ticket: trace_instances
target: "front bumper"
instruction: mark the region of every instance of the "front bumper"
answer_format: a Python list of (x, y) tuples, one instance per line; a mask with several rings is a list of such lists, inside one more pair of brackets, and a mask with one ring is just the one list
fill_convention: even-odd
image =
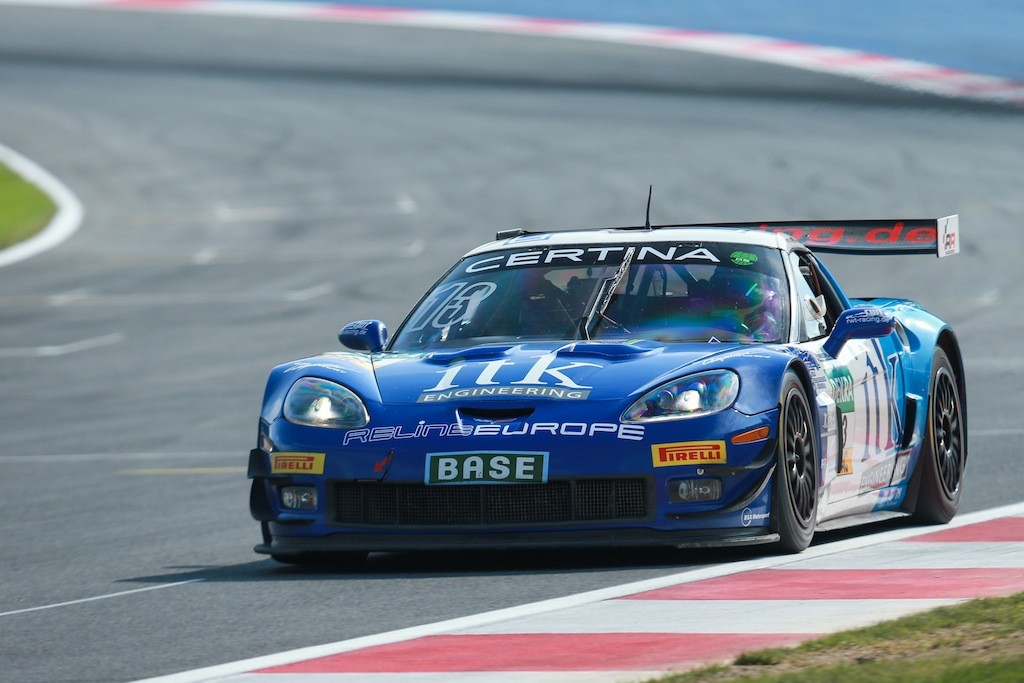
[[(770, 487), (774, 458), (774, 435), (755, 442), (728, 445), (728, 460), (706, 464), (658, 460), (663, 450), (702, 444), (705, 433), (731, 435), (774, 424), (773, 413), (751, 417), (731, 413), (726, 428), (717, 419), (702, 426), (695, 421), (682, 426), (668, 423), (649, 426), (644, 440), (601, 432), (583, 441), (567, 435), (545, 437), (505, 434), (448, 442), (431, 432), (416, 439), (420, 427), (405, 427), (412, 438), (337, 446), (335, 434), (278, 422), (261, 425), (261, 441), (286, 451), (273, 451), (316, 459), (315, 472), (301, 473), (274, 466), (270, 453), (256, 448), (250, 453), (249, 476), (253, 481), (250, 509), (263, 528), (263, 541), (255, 551), (279, 556), (310, 553), (486, 548), (525, 548), (655, 546), (693, 548), (771, 543), (779, 539), (770, 526)], [(456, 456), (473, 453), (543, 455), (550, 466), (542, 483), (478, 483), (436, 484), (430, 469), (431, 456)], [(700, 478), (719, 479), (722, 487), (720, 497), (703, 502), (681, 501), (675, 493), (681, 482)], [(283, 509), (281, 488), (296, 485), (315, 488), (319, 503), (311, 510)], [(537, 423), (554, 430), (556, 423)]]
[(265, 536), (265, 542), (254, 547), (256, 553), (289, 556), (311, 553), (428, 551), (433, 550), (599, 548), (644, 547), (705, 548), (765, 544), (779, 541), (779, 534), (769, 533), (765, 527), (753, 527), (748, 529), (718, 529), (675, 531), (666, 532), (640, 528), (636, 529), (527, 532), (523, 533), (471, 532), (427, 534), (342, 533), (320, 537), (275, 536), (272, 529)]

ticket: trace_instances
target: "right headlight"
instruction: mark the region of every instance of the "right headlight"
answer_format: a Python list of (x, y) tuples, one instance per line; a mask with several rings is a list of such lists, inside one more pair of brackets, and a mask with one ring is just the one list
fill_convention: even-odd
[(640, 423), (682, 419), (707, 415), (722, 411), (732, 406), (738, 396), (739, 386), (739, 376), (728, 369), (709, 371), (683, 377), (655, 388), (647, 392), (631, 405), (622, 416), (621, 420), (626, 423)]
[(349, 389), (339, 384), (321, 378), (305, 377), (295, 382), (289, 390), (285, 399), (283, 412), (286, 419), (292, 423), (316, 427), (349, 429), (362, 427), (369, 423), (369, 417), (365, 406), (359, 397)]

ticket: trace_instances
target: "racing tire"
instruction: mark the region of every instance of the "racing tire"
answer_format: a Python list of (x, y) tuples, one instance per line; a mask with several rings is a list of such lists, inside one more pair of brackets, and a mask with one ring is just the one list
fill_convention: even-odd
[(271, 554), (271, 558), (280, 563), (296, 566), (325, 569), (339, 569), (350, 568), (360, 565), (367, 557), (369, 552), (351, 551), (349, 552), (328, 552), (293, 554)]
[(940, 347), (934, 351), (929, 389), (928, 414), (924, 441), (919, 459), (920, 486), (913, 514), (914, 521), (924, 524), (945, 524), (953, 518), (959, 506), (966, 463), (965, 421), (961, 403), (958, 381), (947, 355)]
[(814, 422), (805, 389), (795, 373), (788, 371), (784, 377), (781, 390), (776, 467), (774, 478), (772, 520), (779, 538), (774, 547), (782, 553), (798, 553), (808, 547), (815, 532), (818, 502), (818, 464)]

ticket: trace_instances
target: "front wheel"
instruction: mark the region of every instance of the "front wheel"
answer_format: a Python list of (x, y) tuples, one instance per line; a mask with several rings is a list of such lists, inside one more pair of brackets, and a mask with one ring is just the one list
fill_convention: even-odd
[(798, 377), (791, 371), (785, 374), (781, 390), (776, 470), (773, 486), (773, 521), (780, 538), (776, 545), (778, 551), (795, 554), (805, 549), (810, 543), (815, 531), (817, 513), (818, 483), (816, 444), (817, 439), (812, 416), (804, 388)]
[(945, 352), (940, 348), (935, 351), (933, 358), (925, 439), (919, 459), (920, 479), (920, 489), (913, 516), (916, 521), (927, 524), (946, 524), (956, 514), (960, 500), (966, 461), (966, 448), (964, 419), (957, 378)]

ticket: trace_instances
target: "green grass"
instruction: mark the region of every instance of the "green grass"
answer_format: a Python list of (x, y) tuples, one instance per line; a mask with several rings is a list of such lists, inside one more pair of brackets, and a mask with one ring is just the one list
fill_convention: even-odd
[(49, 197), (33, 185), (23, 179), (5, 166), (0, 163), (0, 249), (24, 240), (35, 234), (45, 227), (56, 211), (56, 207)]
[(719, 664), (657, 679), (657, 683), (729, 683), (737, 680), (746, 683), (905, 683), (1024, 683), (1024, 592), (1009, 597), (984, 599), (941, 608), (868, 627), (834, 634), (810, 641), (793, 648), (776, 648), (745, 653), (728, 665)]

